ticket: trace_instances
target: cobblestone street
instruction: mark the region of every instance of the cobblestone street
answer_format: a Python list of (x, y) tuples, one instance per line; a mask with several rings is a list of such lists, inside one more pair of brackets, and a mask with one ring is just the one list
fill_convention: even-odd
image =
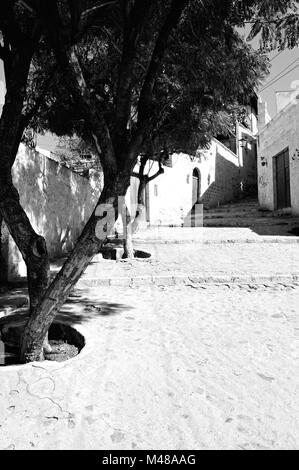
[[(146, 278), (157, 276), (161, 278), (165, 277), (164, 282), (169, 283), (169, 277), (189, 276), (194, 278), (198, 276), (205, 279), (210, 277), (228, 279), (235, 277), (244, 278), (245, 282), (249, 282), (253, 276), (264, 277), (266, 282), (279, 275), (288, 276), (293, 275), (299, 279), (299, 243), (293, 243), (251, 243), (213, 244), (209, 245), (198, 243), (170, 244), (136, 244), (137, 248), (151, 253), (151, 258), (144, 260), (119, 261), (115, 262), (103, 259), (101, 255), (96, 255), (79, 284), (91, 285), (95, 281), (98, 285), (112, 279), (114, 283), (129, 282), (129, 279), (137, 278), (137, 282), (145, 284), (150, 281)], [(164, 283), (160, 279), (157, 283)]]
[[(0, 367), (0, 405), (0, 448), (7, 449), (184, 449), (299, 449), (299, 380), (298, 376), (299, 354), (299, 246), (297, 237), (248, 239), (248, 232), (218, 229), (211, 232), (215, 236), (204, 238), (208, 231), (189, 231), (165, 231), (165, 236), (157, 242), (150, 233), (136, 240), (136, 248), (151, 253), (152, 258), (123, 261), (104, 260), (100, 254), (95, 257), (60, 313), (58, 320), (76, 327), (85, 337), (86, 345), (77, 357), (63, 363), (47, 362), (11, 367)], [(0, 296), (0, 315), (24, 314), (27, 309), (26, 289), (18, 288)], [(56, 272), (64, 261), (60, 260), (51, 266)]]
[(76, 289), (64, 309), (63, 319), (86, 329), (87, 345), (78, 357), (63, 364), (42, 364), (0, 369), (1, 379), (0, 393), (7, 399), (1, 401), (0, 418), (0, 448), (73, 449), (257, 449), (296, 449), (299, 445), (298, 363), (299, 353), (299, 287), (295, 285), (284, 286), (277, 284), (270, 286), (187, 286), (165, 287), (151, 286), (136, 288), (108, 287)]

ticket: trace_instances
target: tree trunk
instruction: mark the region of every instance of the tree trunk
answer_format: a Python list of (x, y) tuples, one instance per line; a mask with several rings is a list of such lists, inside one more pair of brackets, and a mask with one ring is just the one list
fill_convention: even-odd
[(122, 216), (123, 228), (123, 241), (124, 253), (123, 258), (128, 259), (133, 259), (134, 257), (134, 252), (132, 236), (132, 228), (131, 217), (127, 206), (124, 202), (124, 205), (121, 212)]
[(132, 224), (132, 232), (133, 234), (137, 232), (140, 228), (142, 224), (145, 220), (146, 213), (145, 200), (145, 190), (147, 182), (147, 176), (144, 176), (139, 178), (139, 184), (137, 198), (137, 209), (136, 213), (135, 218)]
[(117, 217), (118, 196), (123, 197), (129, 185), (129, 177), (120, 177), (117, 182), (117, 178), (105, 184), (96, 208), (85, 226), (81, 235), (78, 240), (74, 249), (68, 258), (60, 271), (47, 290), (41, 301), (30, 317), (24, 331), (21, 343), (21, 354), (20, 358), (22, 362), (28, 362), (39, 360), (41, 356), (42, 344), (50, 326), (56, 315), (69, 296), (71, 290), (77, 282), (87, 267), (94, 255), (100, 251), (103, 243), (109, 235), (112, 236), (114, 232), (114, 228)]
[(46, 245), (44, 238), (35, 233), (25, 212), (20, 203), (18, 192), (14, 186), (12, 180), (11, 170), (17, 154), (26, 121), (22, 113), (30, 65), (34, 50), (29, 48), (22, 50), (21, 45), (19, 50), (14, 49), (7, 77), (7, 89), (0, 122), (0, 214), (6, 224), (9, 231), (20, 251), (26, 264), (28, 281), (28, 287), (30, 302), (30, 311), (33, 311), (49, 284), (50, 278), (50, 270)]
[(0, 286), (4, 286), (7, 285), (8, 280), (7, 263), (7, 259), (6, 254), (4, 251), (4, 247), (3, 245), (4, 241), (3, 236), (4, 238), (3, 231), (3, 218), (0, 213)]
[(50, 268), (47, 250), (45, 241), (43, 237), (35, 233), (26, 214), (19, 201), (19, 196), (17, 191), (12, 184), (6, 185), (2, 182), (0, 177), (1, 192), (0, 190), (0, 212), (6, 224), (11, 235), (15, 241), (22, 255), (27, 267), (28, 289), (30, 301), (30, 310), (32, 313), (39, 300), (45, 291), (49, 284), (50, 278)]

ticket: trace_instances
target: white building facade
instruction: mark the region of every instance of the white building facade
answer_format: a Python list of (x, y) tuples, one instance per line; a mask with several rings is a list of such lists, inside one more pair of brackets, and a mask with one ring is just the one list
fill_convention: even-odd
[[(255, 95), (244, 103), (247, 111), (243, 123), (236, 123), (235, 135), (225, 136), (219, 136), (220, 140), (213, 138), (208, 149), (199, 149), (194, 157), (184, 153), (172, 154), (164, 165), (164, 174), (160, 175), (148, 184), (145, 192), (146, 212), (146, 225), (163, 226), (192, 226), (192, 212), (195, 204), (201, 205), (202, 209), (216, 207), (222, 204), (235, 201), (245, 196), (257, 196), (257, 143), (258, 121), (257, 96)], [(131, 214), (135, 213), (137, 201), (138, 179), (133, 177), (127, 196), (127, 203), (131, 208)], [(158, 169), (158, 162), (150, 162), (146, 170), (151, 167), (150, 174), (155, 174)], [(199, 217), (199, 225), (203, 219)], [(137, 165), (135, 172), (139, 169)]]
[[(159, 226), (190, 226), (192, 214), (195, 204), (202, 205), (202, 209), (218, 206), (225, 203), (237, 200), (242, 196), (242, 181), (244, 177), (242, 164), (242, 157), (233, 152), (218, 140), (213, 138), (209, 149), (198, 151), (194, 157), (184, 153), (172, 154), (164, 167), (164, 174), (160, 175), (147, 185), (145, 197), (146, 205), (146, 221), (148, 225)], [(138, 184), (138, 179), (132, 178), (126, 201), (130, 204), (132, 214), (136, 208)], [(158, 169), (158, 162), (153, 162), (150, 175), (156, 173)], [(249, 178), (254, 178), (251, 174)]]
[(290, 212), (294, 215), (299, 215), (299, 103), (299, 89), (296, 94), (292, 91), (289, 96), (290, 100), (286, 101), (286, 93), (283, 97), (283, 105), (281, 105), (281, 96), (279, 96), (278, 105), (278, 112), (274, 118), (270, 120), (264, 103), (260, 107), (261, 122), (265, 125), (259, 130), (258, 160), (258, 187), (259, 203), (262, 208), (273, 211), (277, 210)]

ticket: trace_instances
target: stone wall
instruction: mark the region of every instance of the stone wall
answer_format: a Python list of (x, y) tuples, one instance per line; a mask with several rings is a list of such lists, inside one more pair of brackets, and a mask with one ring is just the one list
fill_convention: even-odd
[[(49, 255), (52, 260), (69, 252), (72, 248), (94, 208), (102, 187), (102, 177), (96, 173), (91, 179), (84, 178), (40, 153), (28, 149), (21, 145), (16, 161), (13, 167), (13, 181), (19, 192), (21, 203), (27, 214), (34, 229), (46, 239)], [(6, 242), (3, 236), (3, 246), (7, 246), (6, 253), (2, 253), (7, 259), (9, 281), (26, 275), (25, 264), (20, 253), (11, 237), (6, 234)]]
[(287, 148), (289, 149), (291, 201), (292, 214), (299, 215), (299, 152), (299, 100), (295, 100), (274, 117), (259, 133), (258, 160), (258, 184), (259, 202), (261, 207), (270, 210), (275, 210), (275, 190), (274, 167), (273, 161), (274, 157)]

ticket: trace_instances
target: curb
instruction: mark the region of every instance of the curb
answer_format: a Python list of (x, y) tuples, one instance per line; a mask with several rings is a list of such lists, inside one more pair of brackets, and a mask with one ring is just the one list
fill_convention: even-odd
[(260, 284), (262, 285), (271, 283), (272, 284), (278, 283), (289, 284), (299, 283), (299, 273), (295, 274), (273, 274), (269, 275), (265, 274), (241, 275), (214, 275), (210, 274), (202, 275), (186, 275), (142, 276), (126, 277), (104, 278), (85, 278), (79, 280), (76, 286), (78, 288), (103, 286), (107, 287), (111, 286), (126, 287), (155, 286), (168, 286), (189, 285), (216, 284)]
[(194, 243), (207, 245), (238, 244), (299, 244), (299, 237), (297, 238), (286, 237), (286, 238), (253, 239), (235, 240), (236, 239), (218, 240), (192, 240), (194, 239), (186, 240), (166, 240), (158, 239), (154, 240), (138, 239), (133, 240), (136, 245), (141, 244), (141, 245), (170, 244), (194, 244)]

